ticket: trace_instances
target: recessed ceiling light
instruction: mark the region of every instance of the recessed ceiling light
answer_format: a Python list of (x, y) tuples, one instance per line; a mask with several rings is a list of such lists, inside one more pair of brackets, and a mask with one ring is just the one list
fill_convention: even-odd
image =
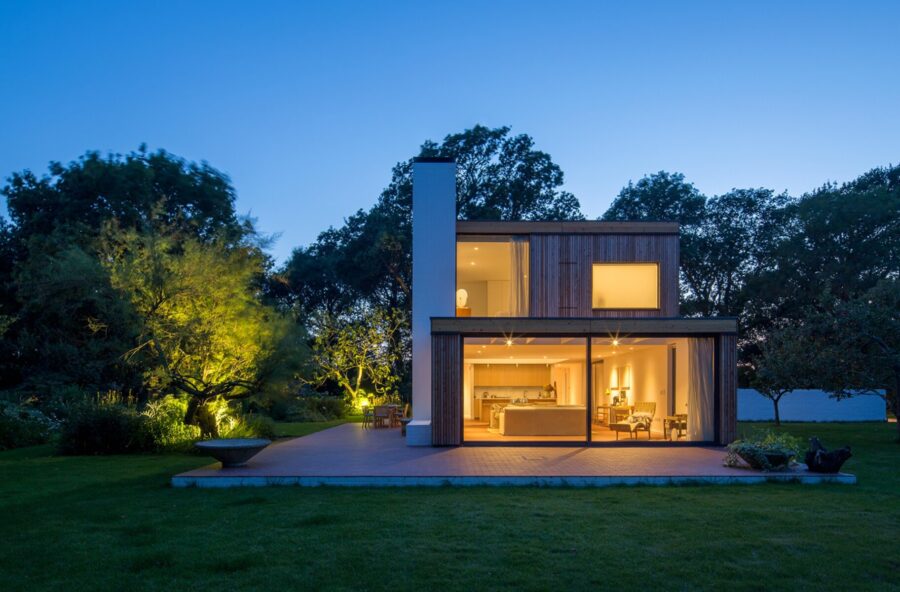
[(480, 250), (479, 249), (479, 247), (475, 246), (474, 249), (476, 251)]
[(618, 346), (619, 345), (619, 341), (616, 339), (612, 341), (612, 345), (614, 346)]
[(474, 260), (473, 262), (472, 260), (470, 263), (471, 266), (474, 266), (475, 264)]
[(511, 339), (507, 339), (506, 341), (506, 345), (509, 346), (511, 346), (513, 342), (512, 341)]

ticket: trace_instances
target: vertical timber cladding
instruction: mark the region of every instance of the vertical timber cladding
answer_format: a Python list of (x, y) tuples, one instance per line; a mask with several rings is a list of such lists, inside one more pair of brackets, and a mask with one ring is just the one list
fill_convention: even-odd
[[(678, 317), (678, 287), (679, 241), (677, 234), (530, 234), (531, 279), (530, 292), (530, 317), (592, 317), (613, 318)], [(660, 310), (592, 310), (592, 263), (658, 262), (660, 269), (659, 287), (660, 291)]]
[(458, 334), (441, 334), (432, 336), (432, 445), (437, 446), (455, 446), (461, 444), (462, 426), (462, 337)]
[(722, 334), (719, 340), (719, 350), (717, 357), (719, 366), (720, 420), (720, 444), (729, 444), (737, 438), (737, 420), (736, 416), (737, 406), (737, 336), (732, 334)]

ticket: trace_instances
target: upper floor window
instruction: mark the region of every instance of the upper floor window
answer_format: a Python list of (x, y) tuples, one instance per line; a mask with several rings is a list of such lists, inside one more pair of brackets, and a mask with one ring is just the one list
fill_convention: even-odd
[(660, 309), (659, 288), (659, 263), (594, 263), (592, 273), (592, 308), (597, 309)]
[(457, 293), (456, 316), (495, 317), (527, 317), (529, 313), (528, 297), (529, 242), (526, 236), (462, 236), (457, 239), (456, 279)]

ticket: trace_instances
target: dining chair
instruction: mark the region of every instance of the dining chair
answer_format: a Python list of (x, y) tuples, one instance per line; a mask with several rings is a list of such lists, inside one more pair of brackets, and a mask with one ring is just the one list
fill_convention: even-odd
[(391, 416), (391, 408), (386, 406), (376, 406), (374, 410), (373, 419), (373, 428), (388, 427)]

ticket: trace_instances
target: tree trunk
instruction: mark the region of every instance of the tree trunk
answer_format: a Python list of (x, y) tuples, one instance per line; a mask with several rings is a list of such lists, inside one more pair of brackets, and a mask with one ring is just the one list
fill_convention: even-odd
[(219, 437), (219, 433), (215, 415), (206, 403), (200, 406), (196, 415), (197, 423), (201, 430), (201, 437), (205, 439), (214, 439)]
[(219, 435), (215, 416), (208, 407), (206, 399), (198, 397), (192, 397), (188, 405), (184, 420), (185, 425), (194, 425), (200, 428), (202, 439), (218, 438)]
[(780, 397), (772, 398), (774, 407), (775, 427), (781, 427), (780, 418), (780, 414), (779, 405)]

